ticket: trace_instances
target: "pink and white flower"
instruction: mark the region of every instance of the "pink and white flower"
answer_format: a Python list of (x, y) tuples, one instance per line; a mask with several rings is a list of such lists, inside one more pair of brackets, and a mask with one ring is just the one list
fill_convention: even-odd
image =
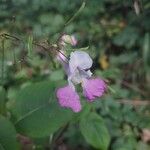
[(75, 52), (71, 52), (70, 57), (67, 62), (62, 59), (60, 59), (63, 66), (65, 70), (68, 77), (68, 86), (63, 87), (58, 89), (57, 92), (57, 96), (59, 104), (63, 107), (70, 108), (75, 112), (79, 112), (81, 110), (81, 106), (80, 102), (79, 97), (75, 90), (75, 85), (80, 83), (83, 89), (83, 94), (87, 99), (87, 100), (91, 102), (95, 100), (97, 97), (101, 97), (104, 93), (106, 90), (106, 85), (104, 81), (102, 79), (98, 78), (91, 78), (92, 74), (90, 70), (91, 67), (93, 62), (89, 54), (83, 51), (73, 51)]

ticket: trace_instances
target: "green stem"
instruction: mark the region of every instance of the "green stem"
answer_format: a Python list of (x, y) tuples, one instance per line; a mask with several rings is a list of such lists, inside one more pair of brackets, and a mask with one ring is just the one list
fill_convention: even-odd
[(80, 13), (84, 8), (86, 3), (85, 2), (84, 0), (82, 4), (76, 13), (66, 22), (64, 26), (66, 26), (70, 24)]
[[(66, 26), (67, 26), (79, 15), (84, 8), (86, 3), (86, 0), (84, 0), (81, 5), (79, 9), (74, 13), (74, 15), (69, 18), (70, 19), (66, 21), (66, 23), (54, 34), (59, 33), (60, 33), (60, 35), (58, 39), (57, 38), (56, 43), (58, 43), (60, 39), (60, 38), (62, 35)], [(53, 36), (53, 35), (52, 34), (52, 36)]]
[(4, 54), (5, 46), (4, 48), (5, 42), (3, 38), (2, 41), (2, 55), (1, 68), (1, 82), (3, 85), (4, 75), (4, 64), (5, 52)]

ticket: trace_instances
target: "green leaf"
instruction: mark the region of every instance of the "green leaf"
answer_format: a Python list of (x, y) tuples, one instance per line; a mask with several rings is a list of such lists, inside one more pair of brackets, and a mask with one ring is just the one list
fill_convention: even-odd
[(34, 37), (30, 36), (29, 35), (27, 43), (28, 55), (31, 59), (32, 56), (33, 46), (33, 38)]
[(2, 116), (0, 116), (0, 150), (18, 150), (19, 148), (19, 146), (16, 139), (16, 133), (15, 129), (13, 125), (9, 120)]
[(149, 143), (145, 143), (141, 141), (137, 144), (136, 150), (149, 150), (150, 149), (150, 145), (147, 144)]
[(150, 65), (150, 37), (149, 33), (146, 33), (144, 38), (143, 47), (143, 60), (146, 66)]
[(6, 93), (5, 89), (2, 87), (0, 87), (0, 114), (3, 113), (4, 113), (5, 109), (5, 105)]
[(4, 76), (5, 62), (4, 64), (5, 58), (5, 41), (3, 38), (1, 45), (2, 53), (1, 63), (1, 67), (0, 71), (1, 69), (0, 73), (1, 71), (1, 76), (0, 81), (2, 85), (4, 82)]
[(79, 48), (72, 48), (66, 49), (69, 51), (75, 51), (76, 50), (85, 51), (89, 49), (89, 46), (85, 47)]
[(136, 138), (130, 135), (126, 136), (121, 135), (123, 136), (122, 137), (118, 137), (114, 142), (112, 146), (112, 150), (135, 150), (133, 149), (137, 150), (136, 147), (138, 143), (137, 144)]
[(53, 81), (58, 81), (63, 79), (64, 77), (64, 71), (62, 70), (55, 70), (57, 71), (53, 71), (50, 76), (50, 79)]
[(107, 150), (108, 146), (109, 146), (110, 138), (109, 134), (103, 120), (98, 114), (94, 113), (90, 113), (86, 118), (85, 116), (82, 120), (81, 118), (80, 127), (81, 133), (82, 133), (86, 141), (94, 147), (102, 150)]
[(114, 44), (118, 45), (119, 46), (125, 46), (126, 48), (130, 48), (135, 44), (137, 40), (139, 35), (138, 30), (137, 28), (131, 26), (127, 26), (123, 31), (116, 36), (115, 36), (113, 40)]
[(20, 90), (16, 96), (15, 100), (11, 104), (10, 109), (12, 113), (15, 118), (15, 124), (17, 131), (26, 135), (33, 137), (42, 137), (47, 136), (53, 133), (68, 122), (72, 117), (73, 113), (70, 110), (62, 108), (59, 106), (57, 104), (55, 96), (55, 88), (56, 84), (53, 82), (38, 82), (40, 83), (35, 83), (28, 86)]

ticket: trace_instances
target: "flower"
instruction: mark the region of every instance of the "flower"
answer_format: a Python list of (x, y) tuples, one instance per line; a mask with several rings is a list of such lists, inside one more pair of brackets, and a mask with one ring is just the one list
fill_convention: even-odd
[(70, 73), (68, 75), (68, 81), (70, 86), (74, 88), (74, 84), (78, 84), (81, 83), (83, 90), (83, 95), (90, 101), (94, 101), (97, 97), (101, 97), (104, 93), (106, 89), (106, 85), (104, 81), (102, 79), (98, 78), (93, 79), (91, 78), (92, 74), (90, 70), (90, 69), (92, 65), (92, 60), (89, 55), (85, 52), (81, 51), (74, 51), (76, 52), (72, 52), (70, 57), (69, 64)]
[(70, 108), (75, 112), (79, 112), (81, 110), (81, 106), (80, 102), (79, 97), (75, 90), (75, 85), (80, 83), (83, 89), (83, 94), (90, 102), (94, 101), (97, 97), (101, 97), (104, 93), (106, 89), (106, 85), (104, 81), (102, 79), (98, 78), (91, 78), (92, 74), (90, 70), (91, 67), (93, 62), (89, 54), (83, 51), (77, 51), (79, 50), (72, 52), (71, 51), (70, 57), (66, 63), (66, 58), (64, 58), (64, 56), (59, 55), (61, 64), (62, 64), (68, 77), (68, 85), (57, 90), (57, 96), (60, 106)]

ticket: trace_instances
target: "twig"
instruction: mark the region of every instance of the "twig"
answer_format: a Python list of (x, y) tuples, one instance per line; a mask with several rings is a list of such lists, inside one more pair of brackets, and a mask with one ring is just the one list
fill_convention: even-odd
[(122, 81), (122, 84), (131, 89), (142, 94), (142, 95), (146, 96), (146, 92), (140, 89), (129, 83), (125, 81)]
[(52, 148), (53, 150), (55, 145), (53, 144), (57, 143), (67, 129), (69, 125), (69, 123), (67, 123), (58, 134), (55, 135), (50, 146), (51, 150)]
[(4, 53), (5, 49), (5, 42), (3, 38), (2, 40), (2, 59), (1, 68), (2, 66), (1, 79), (1, 80), (3, 84), (4, 74), (4, 63), (5, 51)]
[(57, 142), (62, 136), (67, 129), (69, 125), (69, 124), (70, 123), (66, 124), (62, 130), (60, 132), (55, 138), (54, 141)]
[(9, 38), (7, 37), (20, 41), (24, 41), (15, 36), (7, 34), (8, 33), (2, 33), (4, 34), (0, 34), (0, 36), (1, 36), (5, 38)]
[[(34, 41), (33, 43), (32, 41), (33, 45), (40, 47), (47, 52), (52, 52), (48, 50), (51, 50), (49, 49), (55, 50), (62, 54), (66, 59), (67, 60), (68, 60), (67, 56), (66, 56), (56, 47), (55, 47), (51, 44), (49, 44), (48, 48)], [(10, 34), (2, 33), (4, 34), (0, 34), (1, 37), (7, 38), (11, 38), (24, 43), (25, 42), (21, 39), (13, 35), (8, 35)]]
[(143, 106), (150, 105), (150, 100), (129, 100), (125, 99), (121, 99), (116, 101), (119, 102), (121, 104), (128, 104), (136, 106)]

